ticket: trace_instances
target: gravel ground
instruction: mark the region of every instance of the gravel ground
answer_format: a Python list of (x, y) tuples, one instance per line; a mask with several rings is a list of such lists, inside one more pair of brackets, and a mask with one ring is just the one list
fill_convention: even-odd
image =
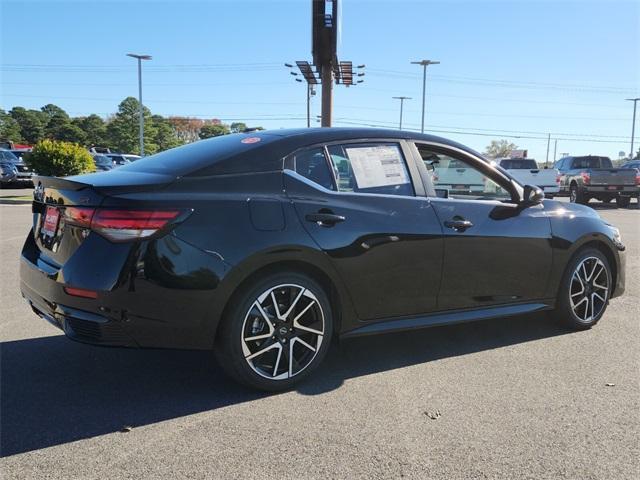
[(541, 314), (392, 335), (356, 339), (334, 345), (324, 366), (297, 391), (272, 396), (245, 390), (224, 378), (206, 352), (112, 349), (87, 346), (69, 341), (54, 328), (33, 315), (18, 292), (18, 254), (30, 221), (29, 206), (0, 204), (0, 243), (7, 260), (0, 267), (2, 314), (0, 318), (1, 363), (0, 471), (5, 479), (218, 478), (350, 478), (483, 479), (487, 478), (576, 479), (640, 479), (640, 211), (597, 206), (602, 216), (620, 228), (627, 247), (627, 294), (613, 301), (601, 323), (589, 332), (565, 332)]

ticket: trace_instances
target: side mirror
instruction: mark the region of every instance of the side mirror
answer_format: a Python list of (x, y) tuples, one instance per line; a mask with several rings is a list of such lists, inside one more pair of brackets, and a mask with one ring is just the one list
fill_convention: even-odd
[(524, 189), (522, 203), (527, 206), (541, 204), (545, 197), (544, 192), (540, 187), (528, 185), (524, 185)]

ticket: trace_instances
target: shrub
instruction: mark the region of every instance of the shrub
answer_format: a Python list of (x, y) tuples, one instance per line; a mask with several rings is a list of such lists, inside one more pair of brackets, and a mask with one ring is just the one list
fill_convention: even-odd
[(41, 175), (50, 176), (63, 176), (74, 175), (95, 171), (95, 165), (92, 157), (86, 149), (77, 144), (61, 141), (45, 139), (37, 143), (29, 154), (25, 156), (25, 162), (36, 172)]

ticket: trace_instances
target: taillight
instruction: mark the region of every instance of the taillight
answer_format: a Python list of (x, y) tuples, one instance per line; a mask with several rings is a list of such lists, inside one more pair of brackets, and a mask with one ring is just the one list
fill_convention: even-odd
[(635, 182), (637, 186), (640, 186), (640, 172), (639, 170), (637, 174), (636, 172)]
[(91, 229), (110, 240), (116, 242), (131, 241), (150, 237), (165, 227), (183, 212), (179, 210), (142, 210), (96, 209), (85, 207), (66, 207), (64, 214), (65, 223)]
[(556, 179), (556, 184), (559, 185), (561, 184), (562, 176), (561, 174), (557, 174)]
[(583, 181), (584, 184), (587, 185), (590, 183), (590, 173), (588, 172), (581, 172), (581, 174)]
[(95, 212), (95, 208), (85, 207), (66, 207), (64, 211), (64, 217), (65, 223), (86, 228), (90, 228), (92, 218)]
[(64, 286), (64, 290), (68, 295), (80, 297), (85, 298), (95, 299), (98, 297), (98, 293), (96, 291)]

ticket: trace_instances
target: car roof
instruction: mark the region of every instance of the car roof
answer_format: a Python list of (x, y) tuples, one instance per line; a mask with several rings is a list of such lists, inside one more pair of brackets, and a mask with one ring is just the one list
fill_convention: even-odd
[(281, 159), (299, 149), (319, 144), (352, 140), (391, 140), (402, 139), (431, 142), (460, 149), (469, 153), (480, 156), (478, 153), (461, 144), (436, 136), (407, 131), (373, 128), (338, 128), (306, 128), (266, 130), (224, 135), (191, 143), (144, 158), (121, 167), (125, 171), (142, 171), (171, 174), (178, 176), (192, 175), (201, 176), (222, 174), (245, 173), (277, 170), (282, 167)]

